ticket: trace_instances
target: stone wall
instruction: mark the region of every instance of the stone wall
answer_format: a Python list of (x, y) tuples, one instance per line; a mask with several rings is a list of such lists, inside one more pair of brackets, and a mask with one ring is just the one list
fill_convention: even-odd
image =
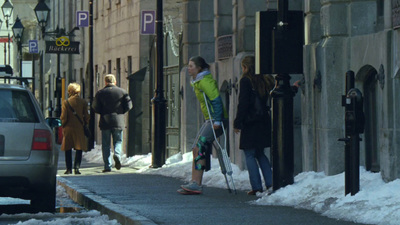
[[(399, 177), (399, 152), (397, 124), (399, 119), (395, 110), (398, 106), (397, 99), (398, 78), (396, 74), (398, 69), (397, 62), (393, 57), (397, 57), (396, 44), (398, 40), (397, 31), (392, 32), (391, 23), (391, 1), (333, 1), (305, 0), (305, 25), (306, 37), (304, 69), (305, 78), (304, 93), (302, 97), (302, 130), (304, 154), (304, 170), (311, 170), (324, 171), (327, 175), (343, 172), (344, 168), (344, 148), (343, 143), (338, 143), (336, 138), (344, 136), (344, 109), (340, 103), (340, 96), (345, 94), (345, 74), (349, 69), (356, 73), (356, 87), (365, 93), (367, 78), (371, 75), (376, 77), (375, 84), (376, 89), (373, 96), (375, 108), (371, 109), (365, 107), (366, 115), (376, 115), (376, 118), (366, 118), (366, 127), (373, 123), (377, 125), (375, 132), (377, 136), (368, 136), (371, 132), (361, 135), (362, 139), (360, 153), (360, 161), (362, 166), (366, 166), (367, 146), (373, 138), (377, 143), (377, 149), (373, 149), (378, 156), (381, 172), (385, 180), (392, 180)], [(368, 99), (364, 101), (372, 101)]]

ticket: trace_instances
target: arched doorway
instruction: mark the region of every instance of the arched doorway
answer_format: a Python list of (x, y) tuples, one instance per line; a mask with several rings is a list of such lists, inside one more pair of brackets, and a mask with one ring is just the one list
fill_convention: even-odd
[(378, 172), (380, 171), (380, 157), (378, 149), (378, 136), (377, 111), (377, 107), (378, 99), (377, 101), (378, 82), (376, 78), (378, 73), (376, 69), (368, 65), (361, 68), (357, 76), (363, 83), (364, 104), (365, 122), (365, 130), (364, 134), (365, 148), (365, 165), (367, 171)]

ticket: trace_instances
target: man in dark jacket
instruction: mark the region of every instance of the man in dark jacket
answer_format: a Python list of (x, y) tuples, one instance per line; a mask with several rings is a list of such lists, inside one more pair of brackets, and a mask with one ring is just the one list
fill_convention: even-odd
[(100, 114), (99, 128), (102, 132), (102, 152), (104, 164), (104, 168), (103, 172), (111, 172), (112, 163), (111, 160), (111, 137), (112, 135), (114, 150), (114, 154), (113, 158), (115, 162), (115, 167), (118, 171), (121, 167), (122, 132), (125, 126), (124, 114), (133, 108), (131, 99), (127, 92), (123, 89), (116, 86), (116, 80), (114, 74), (109, 74), (105, 76), (105, 87), (97, 92), (92, 107), (96, 113)]

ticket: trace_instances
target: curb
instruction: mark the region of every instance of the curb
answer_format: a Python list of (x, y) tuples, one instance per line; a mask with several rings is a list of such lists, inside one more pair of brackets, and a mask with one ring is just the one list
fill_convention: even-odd
[(134, 212), (127, 210), (123, 206), (113, 203), (109, 200), (102, 197), (94, 194), (88, 190), (79, 187), (75, 185), (71, 182), (57, 175), (57, 183), (63, 187), (72, 200), (86, 208), (90, 210), (97, 210), (102, 214), (106, 214), (111, 219), (116, 219), (120, 224), (125, 225), (157, 225), (149, 219)]

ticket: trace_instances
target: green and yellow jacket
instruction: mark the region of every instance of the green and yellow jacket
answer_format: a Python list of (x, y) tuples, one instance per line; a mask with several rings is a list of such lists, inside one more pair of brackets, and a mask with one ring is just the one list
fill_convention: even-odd
[[(200, 103), (201, 110), (206, 120), (208, 120), (210, 117), (207, 110), (206, 103), (208, 106), (210, 111), (211, 117), (215, 122), (214, 123), (218, 124), (222, 121), (228, 117), (223, 105), (216, 80), (214, 80), (211, 73), (207, 70), (202, 72), (197, 75), (196, 79), (191, 82), (192, 87), (194, 88), (195, 94)], [(204, 98), (203, 93), (206, 95), (206, 99)]]

